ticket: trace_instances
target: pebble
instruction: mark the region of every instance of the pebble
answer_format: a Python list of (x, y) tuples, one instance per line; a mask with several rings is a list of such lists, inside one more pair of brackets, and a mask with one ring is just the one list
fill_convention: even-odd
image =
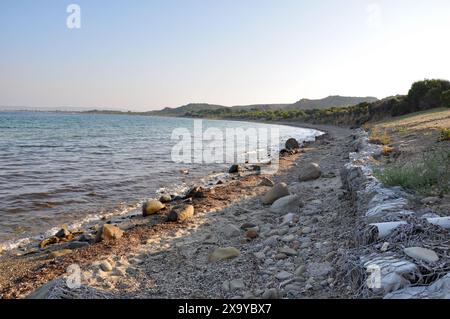
[(298, 267), (295, 271), (295, 275), (298, 276), (298, 277), (303, 275), (306, 271), (306, 266), (304, 265), (302, 265)]
[(285, 254), (289, 256), (293, 256), (297, 255), (297, 251), (289, 247), (285, 246), (281, 248), (280, 247), (279, 252)]
[(283, 281), (292, 277), (293, 275), (293, 274), (286, 271), (282, 271), (280, 272), (275, 276), (278, 280)]
[(230, 281), (229, 286), (231, 291), (235, 291), (237, 290), (244, 289), (245, 287), (244, 281), (240, 279), (236, 280), (234, 280)]
[(312, 232), (312, 228), (310, 227), (304, 227), (301, 232), (303, 233), (301, 234), (310, 234)]
[(273, 288), (265, 290), (263, 294), (262, 295), (262, 299), (268, 299), (266, 300), (275, 299), (280, 299), (280, 295), (279, 290), (275, 288)]
[(100, 263), (100, 268), (105, 272), (111, 272), (113, 269), (112, 265), (110, 264), (111, 263), (105, 260)]
[(233, 247), (228, 247), (224, 248), (217, 248), (211, 255), (210, 253), (209, 260), (211, 262), (215, 262), (223, 260), (232, 259), (237, 257), (240, 255), (240, 251), (237, 249)]
[(295, 236), (291, 234), (289, 235), (287, 235), (281, 238), (282, 241), (285, 242), (291, 242), (295, 240)]

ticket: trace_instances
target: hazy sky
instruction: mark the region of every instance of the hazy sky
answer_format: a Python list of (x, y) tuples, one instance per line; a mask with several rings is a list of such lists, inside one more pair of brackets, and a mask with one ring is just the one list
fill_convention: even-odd
[[(56, 107), (61, 106), (111, 108), (146, 110), (195, 102), (205, 102), (225, 105), (292, 102), (302, 98), (321, 98), (332, 94), (383, 97), (407, 91), (413, 81), (433, 77), (450, 79), (450, 40), (450, 0), (398, 0), (374, 1), (352, 0), (127, 0), (0, 0), (0, 106)], [(81, 29), (70, 29), (66, 27), (67, 5), (75, 3), (81, 7)]]

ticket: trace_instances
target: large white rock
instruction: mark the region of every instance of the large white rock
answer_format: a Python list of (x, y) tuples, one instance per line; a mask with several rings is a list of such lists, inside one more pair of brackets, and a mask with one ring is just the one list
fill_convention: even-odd
[(270, 191), (263, 196), (262, 200), (263, 204), (267, 205), (271, 205), (272, 204), (277, 200), (283, 197), (290, 195), (290, 193), (288, 187), (285, 183), (279, 183), (274, 186)]
[(300, 208), (301, 204), (301, 201), (298, 195), (289, 195), (291, 196), (286, 196), (279, 199), (275, 201), (272, 205), (270, 209), (271, 212), (277, 214), (288, 214), (290, 213), (295, 214), (299, 213)]
[(316, 163), (309, 163), (302, 167), (300, 173), (299, 180), (303, 182), (318, 179), (321, 175), (322, 174), (320, 166)]
[(404, 253), (408, 256), (414, 259), (424, 261), (428, 263), (434, 263), (440, 260), (437, 254), (432, 250), (419, 247), (409, 247), (411, 248), (406, 248), (404, 249)]

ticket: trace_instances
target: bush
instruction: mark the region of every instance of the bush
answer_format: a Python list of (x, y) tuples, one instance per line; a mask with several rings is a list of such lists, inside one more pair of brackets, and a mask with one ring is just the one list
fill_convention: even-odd
[(442, 105), (446, 107), (449, 107), (450, 109), (450, 90), (448, 90), (442, 93)]
[(377, 129), (373, 129), (375, 130), (372, 130), (369, 136), (369, 142), (373, 144), (383, 145), (387, 146), (387, 145), (391, 144), (391, 139), (386, 129), (383, 134)]
[(443, 128), (442, 130), (441, 128), (440, 141), (450, 141), (450, 128)]
[(388, 186), (400, 186), (406, 189), (416, 190), (425, 194), (441, 194), (450, 192), (450, 152), (434, 152), (423, 157), (422, 160), (411, 162), (402, 165), (398, 164), (395, 164), (388, 166), (383, 170), (378, 170), (374, 172), (375, 176), (384, 184)]

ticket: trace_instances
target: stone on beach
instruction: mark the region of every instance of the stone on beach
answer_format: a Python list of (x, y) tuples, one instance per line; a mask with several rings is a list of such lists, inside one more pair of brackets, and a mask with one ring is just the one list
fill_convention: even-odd
[(144, 203), (142, 208), (143, 216), (146, 217), (157, 213), (166, 207), (166, 206), (159, 201), (157, 200), (150, 200)]
[(204, 198), (205, 196), (205, 191), (203, 187), (199, 186), (195, 186), (191, 188), (186, 195), (186, 198)]
[(113, 225), (109, 224), (104, 224), (99, 230), (96, 237), (95, 242), (107, 241), (116, 240), (120, 239), (123, 236), (124, 232), (119, 228)]
[(110, 272), (114, 269), (113, 268), (109, 261), (105, 260), (100, 263), (100, 267), (102, 271), (106, 272)]
[(298, 213), (301, 205), (301, 201), (299, 196), (297, 195), (289, 195), (291, 196), (286, 196), (279, 199), (275, 201), (272, 205), (270, 209), (271, 212), (277, 214), (283, 214), (294, 213), (294, 214)]
[(263, 177), (259, 185), (262, 186), (272, 187), (276, 184), (273, 181), (266, 177)]
[(194, 206), (185, 204), (181, 205), (179, 205), (174, 207), (171, 211), (168, 216), (168, 221), (175, 222), (184, 222), (193, 217), (194, 215)]
[(166, 194), (162, 194), (160, 197), (159, 201), (162, 203), (170, 203), (172, 201), (172, 197), (170, 195)]
[(210, 262), (214, 262), (231, 259), (238, 257), (240, 255), (240, 251), (237, 249), (233, 247), (227, 247), (225, 248), (217, 248), (211, 255), (210, 253), (209, 260)]
[(299, 180), (303, 182), (310, 181), (320, 178), (322, 173), (321, 170), (320, 166), (316, 163), (309, 163), (301, 168), (301, 171), (299, 176)]
[(223, 229), (222, 232), (225, 236), (227, 238), (231, 238), (236, 237), (240, 235), (240, 229), (236, 226), (231, 224), (227, 224)]
[(285, 144), (285, 148), (288, 150), (295, 150), (300, 148), (300, 145), (298, 141), (294, 138), (291, 138), (287, 140)]
[(56, 237), (57, 236), (53, 236), (51, 237), (43, 240), (39, 243), (39, 247), (42, 249), (50, 245), (56, 244), (60, 242), (61, 241), (60, 238)]
[(234, 165), (232, 165), (229, 170), (230, 175), (231, 174), (238, 173), (240, 170), (240, 166), (236, 164)]
[(288, 187), (285, 183), (279, 183), (274, 186), (270, 191), (263, 196), (262, 200), (263, 204), (267, 205), (271, 205), (272, 204), (277, 200), (283, 197), (291, 195), (290, 194)]
[(411, 248), (406, 248), (404, 249), (404, 253), (408, 256), (414, 259), (424, 261), (428, 263), (434, 263), (440, 260), (437, 254), (432, 250), (419, 247), (409, 247)]
[(71, 232), (69, 231), (67, 226), (65, 224), (55, 235), (55, 237), (62, 238), (68, 238), (71, 234)]

